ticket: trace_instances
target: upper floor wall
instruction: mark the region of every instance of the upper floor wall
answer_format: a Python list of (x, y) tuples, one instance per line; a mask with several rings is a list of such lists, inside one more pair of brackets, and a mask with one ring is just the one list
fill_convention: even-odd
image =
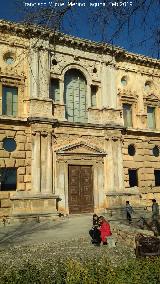
[(94, 43), (58, 34), (55, 41), (53, 33), (46, 35), (47, 31), (35, 30), (31, 27), (32, 33), (32, 38), (30, 35), (26, 36), (27, 32), (25, 27), (21, 27), (21, 33), (5, 32), (3, 31), (1, 39), (0, 62), (1, 71), (0, 76), (0, 110), (2, 115), (22, 117), (32, 116), (54, 118), (63, 121), (100, 124), (105, 124), (110, 123), (133, 128), (160, 130), (159, 111), (159, 81), (160, 73), (158, 69), (159, 65), (155, 60), (128, 53), (121, 49), (111, 47), (107, 45)]
[(24, 110), (23, 103), (25, 99), (29, 98), (28, 89), (28, 64), (27, 60), (28, 56), (28, 52), (27, 48), (28, 44), (24, 38), (16, 36), (11, 33), (7, 33), (5, 30), (1, 30), (0, 33), (0, 114), (4, 116), (15, 117), (24, 117)]
[(124, 125), (129, 128), (153, 130), (160, 130), (160, 91), (159, 87), (160, 83), (160, 69), (159, 69), (151, 64), (146, 64), (146, 66), (142, 64), (137, 64), (125, 61), (126, 62), (117, 62), (117, 78), (116, 83), (118, 90), (118, 104), (123, 110)]

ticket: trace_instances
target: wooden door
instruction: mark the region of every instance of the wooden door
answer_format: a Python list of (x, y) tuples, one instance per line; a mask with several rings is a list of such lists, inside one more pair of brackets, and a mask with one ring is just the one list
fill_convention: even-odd
[(92, 171), (92, 167), (90, 166), (84, 166), (73, 165), (69, 166), (69, 194), (68, 198), (69, 202), (69, 212), (72, 213), (82, 213), (93, 212), (94, 207), (93, 200), (93, 190)]

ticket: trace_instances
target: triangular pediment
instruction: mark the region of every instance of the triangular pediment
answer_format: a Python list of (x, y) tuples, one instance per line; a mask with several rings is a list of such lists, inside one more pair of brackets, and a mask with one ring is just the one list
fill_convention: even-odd
[(76, 154), (93, 155), (104, 156), (107, 154), (102, 150), (93, 145), (89, 144), (86, 143), (82, 141), (82, 142), (75, 143), (73, 144), (67, 145), (56, 150), (57, 154), (62, 154), (66, 155), (71, 154)]
[(152, 93), (152, 94), (147, 95), (145, 98), (146, 100), (150, 101), (154, 101), (158, 102), (159, 101), (159, 97)]
[(128, 89), (122, 90), (123, 89), (118, 89), (118, 95), (119, 95), (123, 98), (129, 97), (135, 99), (137, 99), (138, 96), (136, 92), (132, 90)]

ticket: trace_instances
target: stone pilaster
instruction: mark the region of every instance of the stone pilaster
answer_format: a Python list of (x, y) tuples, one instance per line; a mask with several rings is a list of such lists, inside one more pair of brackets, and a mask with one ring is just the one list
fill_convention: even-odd
[(116, 147), (117, 151), (116, 155), (117, 165), (117, 177), (115, 177), (118, 181), (118, 185), (117, 190), (121, 192), (125, 191), (124, 190), (124, 176), (123, 163), (122, 148), (122, 143), (121, 139), (119, 139), (114, 143), (116, 143)]
[(60, 91), (60, 104), (62, 104), (63, 106), (64, 102), (64, 81), (62, 80), (61, 79), (59, 83)]
[(104, 192), (105, 194), (104, 189), (104, 164), (102, 163), (98, 163), (97, 172), (97, 177), (98, 193), (99, 193), (98, 196), (99, 201), (98, 204), (99, 202), (98, 206), (100, 211), (104, 208), (104, 199), (105, 195)]
[(53, 177), (53, 170), (52, 165), (53, 167), (52, 160), (52, 155), (53, 157), (52, 148), (52, 138), (50, 133), (49, 132), (47, 139), (47, 158), (46, 156), (47, 162), (47, 171), (46, 186), (46, 192), (48, 193), (52, 193), (53, 189), (52, 179)]
[(102, 107), (111, 108), (116, 108), (117, 106), (117, 100), (116, 83), (116, 70), (114, 66), (112, 65), (105, 66), (107, 65), (103, 63), (102, 70)]
[(119, 183), (118, 165), (119, 161), (118, 160), (118, 146), (117, 139), (115, 138), (113, 138), (111, 142), (112, 144), (112, 156), (114, 168), (114, 182), (113, 180), (114, 187), (114, 191), (118, 191)]
[(46, 188), (47, 176), (47, 163), (46, 163), (48, 151), (47, 146), (47, 133), (41, 133), (41, 192), (44, 193), (46, 192)]
[(87, 108), (91, 107), (91, 87), (88, 83), (87, 86)]
[(37, 98), (39, 95), (39, 51), (35, 48), (31, 48), (29, 55), (30, 54), (29, 62), (30, 66), (29, 70), (30, 84), (30, 97), (33, 98)]
[(55, 193), (56, 184), (55, 186), (56, 183), (56, 153), (54, 151), (54, 141), (55, 137), (53, 135), (51, 136), (52, 142), (52, 191), (54, 195)]
[(113, 153), (112, 144), (112, 140), (108, 138), (106, 138), (105, 145), (105, 151), (107, 152), (107, 156), (104, 159), (104, 170), (105, 174), (104, 178), (105, 190), (106, 194), (108, 192), (113, 192), (114, 190), (114, 166), (115, 166), (113, 162)]
[(42, 98), (49, 98), (49, 81), (50, 77), (49, 70), (49, 62), (48, 51), (44, 50), (40, 50), (39, 53), (39, 92), (40, 90), (39, 96)]
[(65, 189), (65, 163), (63, 162), (59, 162), (58, 164), (57, 162), (56, 169), (56, 195), (58, 195), (61, 199), (61, 201), (59, 203), (59, 211), (64, 211), (64, 207), (66, 210), (66, 206)]
[(124, 179), (123, 174), (124, 176), (123, 169), (123, 160), (122, 151), (121, 138), (119, 137), (109, 137), (111, 138), (106, 138), (106, 149), (107, 155), (104, 160), (105, 178), (105, 192), (117, 192), (115, 191), (123, 192), (124, 188)]
[(38, 132), (33, 132), (32, 135), (32, 162), (31, 167), (32, 185), (32, 192), (35, 193), (40, 193), (40, 175), (41, 177), (40, 168), (40, 154), (41, 150), (40, 143), (40, 133)]

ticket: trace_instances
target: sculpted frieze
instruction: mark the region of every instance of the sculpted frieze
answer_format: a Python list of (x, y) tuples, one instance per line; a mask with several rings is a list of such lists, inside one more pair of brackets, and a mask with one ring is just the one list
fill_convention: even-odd
[(58, 154), (65, 155), (78, 154), (82, 154), (87, 155), (85, 154), (96, 155), (104, 156), (107, 154), (101, 149), (97, 148), (97, 146), (90, 144), (85, 143), (87, 142), (82, 141), (81, 142), (73, 144), (67, 145), (63, 147), (55, 149), (55, 152)]
[(71, 155), (73, 154), (63, 155), (59, 155), (59, 153), (56, 157), (56, 162), (61, 163), (66, 163), (73, 164), (71, 163), (79, 164), (84, 162), (85, 163), (95, 165), (99, 165), (99, 164), (103, 165), (104, 161), (103, 162), (104, 157), (102, 156), (97, 156), (99, 155), (92, 157), (94, 156), (91, 156), (83, 154), (80, 154), (76, 155), (78, 154)]

